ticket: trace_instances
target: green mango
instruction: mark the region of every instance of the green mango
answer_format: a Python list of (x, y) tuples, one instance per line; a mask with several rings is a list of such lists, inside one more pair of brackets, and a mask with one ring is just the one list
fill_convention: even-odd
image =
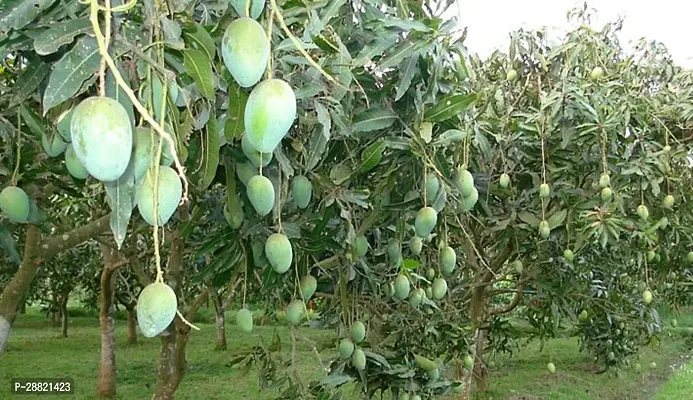
[(349, 339), (345, 338), (340, 341), (340, 342), (338, 350), (339, 350), (340, 357), (344, 359), (347, 359), (351, 357), (354, 351), (355, 347), (354, 343)]
[(100, 181), (109, 182), (117, 180), (125, 171), (129, 163), (132, 151), (133, 135), (131, 124), (127, 112), (118, 101), (105, 97), (89, 97), (81, 102), (75, 109), (71, 122), (72, 141), (77, 157), (91, 175)]
[(251, 311), (246, 308), (241, 308), (236, 315), (236, 323), (241, 331), (246, 333), (250, 333), (253, 328), (253, 315)]
[(351, 334), (352, 338), (355, 343), (359, 343), (363, 341), (365, 339), (366, 333), (366, 328), (364, 324), (360, 321), (357, 321), (353, 323), (351, 330)]
[(467, 197), (471, 196), (474, 188), (474, 179), (471, 173), (466, 169), (462, 168), (458, 168), (457, 172), (454, 178), (454, 180), (458, 190), (463, 197)]
[(146, 286), (139, 295), (136, 308), (137, 314), (137, 320), (143, 335), (148, 338), (150, 338), (158, 335), (168, 327), (175, 317), (177, 309), (177, 298), (175, 293), (171, 287), (162, 282), (156, 282)]
[[(251, 0), (250, 9), (250, 15), (249, 15), (252, 19), (257, 20), (264, 8), (265, 4), (265, 0)], [(247, 0), (231, 0), (232, 5), (237, 14), (241, 17), (248, 17), (246, 12)]]
[(401, 247), (400, 242), (392, 238), (388, 243), (387, 249), (390, 262), (390, 264), (396, 267), (400, 265), (402, 259), (401, 254)]
[(602, 188), (606, 188), (610, 186), (610, 177), (608, 174), (604, 173), (600, 176), (599, 182), (599, 186)]
[(414, 354), (414, 357), (416, 362), (416, 366), (425, 371), (430, 371), (434, 370), (438, 368), (438, 363), (418, 354)]
[(550, 186), (546, 183), (542, 183), (540, 186), (539, 190), (539, 194), (541, 198), (545, 198), (549, 197), (550, 193)]
[(292, 184), (292, 191), (294, 202), (298, 208), (303, 209), (307, 208), (311, 200), (313, 187), (311, 181), (303, 175), (298, 175), (293, 179)]
[(250, 162), (254, 167), (259, 168), (262, 163), (263, 168), (264, 167), (270, 164), (273, 158), (273, 153), (261, 153), (254, 149), (250, 143), (248, 139), (247, 134), (243, 134), (241, 141), (241, 147), (244, 154)]
[(574, 258), (574, 254), (572, 250), (568, 249), (566, 249), (563, 254), (565, 259), (569, 262), (573, 262)]
[(42, 145), (46, 154), (50, 157), (56, 157), (63, 153), (66, 149), (69, 144), (62, 140), (60, 135), (56, 134), (50, 137), (44, 133), (42, 136)]
[(366, 357), (364, 352), (360, 349), (355, 349), (352, 355), (351, 360), (352, 364), (356, 369), (361, 370), (365, 369), (366, 365)]
[(291, 243), (285, 235), (279, 233), (275, 233), (269, 236), (265, 244), (265, 256), (276, 272), (282, 274), (286, 272), (290, 267), (293, 260), (293, 252)]
[(432, 286), (432, 297), (437, 300), (440, 300), (444, 298), (447, 292), (447, 282), (442, 278), (437, 278), (433, 281)]
[(424, 207), (419, 210), (415, 219), (415, 231), (417, 236), (424, 238), (428, 236), (432, 232), (436, 225), (437, 221), (437, 212), (431, 207)]
[[(270, 44), (267, 36), (262, 26), (252, 18), (242, 17), (231, 22), (227, 27), (223, 36), (221, 45), (222, 57), (225, 65), (234, 79), (241, 87), (248, 88), (259, 82), (267, 67), (270, 51)], [(263, 152), (269, 151), (257, 149)]]
[(470, 370), (473, 368), (474, 362), (472, 357), (470, 356), (472, 355), (466, 355), (464, 359), (464, 368), (468, 370)]
[(447, 275), (451, 274), (455, 268), (456, 260), (456, 254), (454, 250), (451, 246), (446, 246), (442, 248), (439, 254), (439, 261), (441, 272)]
[(468, 212), (472, 210), (478, 201), (478, 190), (474, 187), (473, 187), (469, 196), (463, 198), (461, 204), (461, 211), (466, 212)]
[(296, 98), (293, 90), (285, 81), (278, 79), (270, 79), (262, 82), (253, 89), (247, 101), (244, 113), (245, 129), (252, 147), (261, 152), (273, 152), (288, 132), (296, 116)]
[(416, 256), (420, 255), (421, 252), (423, 247), (423, 243), (422, 239), (418, 236), (412, 236), (409, 242), (409, 245), (411, 253)]
[(304, 302), (301, 300), (295, 299), (289, 303), (286, 309), (286, 320), (292, 325), (298, 325), (302, 320), (305, 315), (306, 309)]
[(368, 244), (367, 239), (363, 236), (360, 236), (356, 237), (356, 253), (358, 257), (364, 257), (366, 254), (368, 250)]
[(240, 181), (247, 187), (250, 180), (255, 176), (259, 174), (257, 169), (249, 162), (243, 163), (237, 163), (236, 173)]
[(600, 194), (602, 201), (606, 202), (611, 200), (613, 195), (613, 194), (612, 190), (608, 187), (604, 187), (606, 188), (602, 188)]
[(0, 193), (0, 209), (5, 216), (12, 222), (17, 223), (26, 223), (30, 213), (30, 201), (25, 191), (20, 188), (13, 186), (7, 186)]
[[(177, 209), (182, 197), (182, 184), (178, 175), (172, 168), (160, 165), (159, 170), (158, 195), (158, 225), (161, 226), (167, 223)], [(154, 200), (155, 180), (153, 175), (154, 171), (150, 170), (142, 180), (138, 195), (137, 207), (144, 220), (152, 226), (154, 223)]]
[(274, 206), (275, 198), (275, 191), (272, 182), (267, 178), (261, 175), (256, 175), (250, 179), (247, 185), (247, 195), (253, 207), (260, 216), (265, 216), (269, 214)]
[(409, 279), (404, 275), (400, 274), (395, 278), (394, 285), (395, 292), (394, 297), (399, 300), (405, 300), (409, 295), (411, 287)]
[(65, 152), (65, 161), (66, 167), (70, 175), (77, 179), (83, 180), (87, 178), (89, 174), (85, 167), (82, 164), (77, 157), (74, 151), (72, 144), (69, 144)]
[(510, 178), (508, 174), (507, 173), (503, 173), (500, 177), (499, 181), (499, 185), (503, 188), (507, 188), (509, 186), (510, 182)]
[(304, 300), (307, 301), (311, 299), (317, 288), (317, 282), (316, 278), (309, 274), (303, 277), (300, 282), (300, 285)]
[(440, 182), (437, 176), (433, 173), (428, 173), (426, 177), (426, 199), (427, 203), (432, 203), (435, 201), (440, 188)]
[(424, 289), (420, 288), (416, 288), (412, 293), (409, 298), (409, 302), (411, 307), (413, 308), (417, 308), (423, 301), (426, 295)]
[(506, 79), (509, 81), (514, 81), (518, 78), (518, 74), (516, 70), (512, 69), (510, 69), (506, 74)]
[(664, 208), (666, 208), (671, 209), (673, 206), (675, 202), (675, 200), (673, 196), (671, 195), (667, 195), (664, 199), (662, 204)]

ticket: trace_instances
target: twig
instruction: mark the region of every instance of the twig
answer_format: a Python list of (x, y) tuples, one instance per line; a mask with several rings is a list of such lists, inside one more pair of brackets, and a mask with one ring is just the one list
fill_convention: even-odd
[[(105, 32), (104, 45), (107, 53), (109, 45), (111, 34), (111, 15), (110, 0), (104, 0), (105, 24)], [(103, 56), (100, 61), (100, 64), (98, 73), (100, 85), (99, 88), (99, 94), (101, 97), (105, 97), (105, 76), (106, 62)]]
[(15, 162), (15, 166), (11, 180), (11, 185), (16, 187), (17, 180), (17, 176), (19, 172), (20, 167), (21, 155), (21, 109), (19, 106), (17, 109), (17, 135), (16, 144), (17, 154)]

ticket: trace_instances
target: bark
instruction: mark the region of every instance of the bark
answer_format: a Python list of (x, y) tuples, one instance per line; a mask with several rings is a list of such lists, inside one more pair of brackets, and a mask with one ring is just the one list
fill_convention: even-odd
[(51, 326), (56, 327), (59, 325), (60, 313), (59, 315), (58, 297), (56, 291), (52, 291), (51, 296), (51, 300), (49, 312), (50, 316), (50, 322)]
[(99, 364), (99, 369), (97, 381), (97, 394), (101, 397), (114, 397), (116, 392), (115, 344), (114, 307), (114, 282), (113, 275), (116, 269), (112, 267), (118, 262), (117, 251), (102, 244), (100, 245), (104, 261), (104, 265), (101, 276), (100, 283), (100, 308), (99, 317), (101, 341), (101, 356)]
[(64, 338), (68, 337), (68, 321), (67, 304), (69, 297), (70, 289), (65, 289), (61, 295), (59, 307), (61, 316), (62, 336)]
[(10, 335), (12, 325), (16, 318), (19, 303), (24, 299), (42, 261), (49, 259), (64, 250), (75, 246), (91, 238), (108, 229), (110, 214), (90, 223), (66, 233), (49, 237), (41, 245), (41, 236), (38, 226), (29, 224), (27, 229), (23, 259), (19, 268), (8, 284), (4, 289), (0, 298), (0, 355), (2, 355)]
[[(185, 374), (187, 365), (186, 356), (186, 349), (191, 329), (178, 316), (161, 335), (161, 343), (157, 373), (157, 382), (153, 400), (169, 400), (174, 399), (175, 393)], [(180, 284), (182, 280), (181, 268), (182, 264), (182, 241), (175, 231), (170, 241), (170, 251), (168, 263), (168, 272), (166, 282), (176, 293), (179, 300), (179, 307), (181, 303), (181, 291)], [(193, 320), (199, 308), (207, 299), (209, 291), (203, 291), (191, 304), (185, 316), (188, 321)]]
[(37, 258), (38, 247), (40, 238), (40, 232), (37, 226), (30, 224), (27, 229), (24, 251), (22, 262), (18, 270), (3, 291), (0, 300), (0, 355), (4, 354), (3, 353), (11, 332), (11, 327), (16, 317), (18, 304), (28, 289), (37, 272), (39, 265), (39, 261)]
[(136, 331), (137, 323), (137, 319), (135, 306), (127, 309), (127, 323), (128, 327), (127, 336), (127, 344), (137, 344), (137, 329)]
[(217, 339), (215, 349), (218, 350), (227, 350), (227, 345), (225, 327), (225, 310), (222, 303), (221, 297), (216, 289), (210, 288), (209, 291), (211, 298), (212, 298), (215, 310), (216, 329)]

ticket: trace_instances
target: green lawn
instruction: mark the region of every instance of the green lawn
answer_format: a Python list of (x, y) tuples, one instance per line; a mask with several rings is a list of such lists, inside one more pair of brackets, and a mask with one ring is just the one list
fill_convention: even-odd
[[(632, 369), (596, 374), (588, 357), (578, 352), (578, 341), (573, 338), (560, 338), (549, 341), (541, 353), (537, 342), (530, 342), (512, 357), (497, 357), (491, 375), (491, 391), (476, 397), (480, 399), (539, 399), (556, 400), (579, 399), (643, 399), (672, 400), (693, 398), (693, 365), (690, 361), (693, 321), (693, 316), (685, 318), (679, 315), (679, 328), (666, 330), (661, 347), (643, 349), (639, 362), (645, 367), (654, 360), (659, 368), (638, 374)], [(98, 322), (93, 316), (72, 317), (69, 339), (58, 338), (59, 328), (50, 327), (42, 315), (31, 309), (28, 314), (20, 316), (6, 353), (0, 361), (0, 398), (8, 398), (5, 394), (11, 377), (44, 377), (69, 376), (75, 379), (77, 400), (94, 398), (99, 352)], [(279, 332), (288, 355), (290, 348), (290, 335), (287, 327), (258, 327), (254, 335), (241, 334), (230, 323), (227, 330), (230, 351), (214, 351), (215, 331), (213, 324), (198, 323), (202, 330), (193, 333), (188, 348), (189, 370), (177, 393), (178, 399), (262, 399), (272, 399), (273, 392), (259, 392), (257, 374), (243, 375), (238, 369), (227, 366), (231, 350), (250, 347), (257, 342), (257, 333), (268, 343), (274, 331)], [(126, 345), (125, 321), (116, 320), (117, 344), (116, 358), (118, 370), (117, 397), (123, 399), (149, 399), (154, 387), (159, 340), (141, 338), (138, 345)], [(305, 379), (319, 377), (322, 372), (317, 358), (307, 342), (298, 341), (296, 358)], [(329, 343), (335, 334), (331, 331), (303, 328), (301, 332), (317, 343)], [(557, 374), (551, 377), (545, 370), (549, 359), (557, 365)], [(346, 393), (348, 399), (358, 399), (359, 395), (350, 390)], [(330, 350), (321, 354), (323, 361), (334, 355)]]

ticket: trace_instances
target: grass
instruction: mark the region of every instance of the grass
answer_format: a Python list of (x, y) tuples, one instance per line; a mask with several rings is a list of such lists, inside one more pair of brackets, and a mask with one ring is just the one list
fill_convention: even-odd
[[(543, 399), (552, 400), (595, 399), (599, 400), (638, 399), (674, 400), (693, 398), (693, 364), (691, 357), (693, 317), (678, 315), (679, 327), (667, 329), (661, 336), (666, 336), (659, 347), (643, 349), (638, 361), (644, 368), (654, 361), (659, 367), (639, 373), (631, 368), (596, 375), (588, 356), (578, 351), (578, 341), (574, 338), (559, 338), (548, 341), (541, 352), (537, 342), (529, 342), (511, 357), (495, 357), (490, 377), (491, 391), (475, 396), (480, 400), (503, 399)], [(94, 399), (100, 349), (98, 320), (91, 315), (71, 317), (70, 338), (59, 338), (59, 328), (50, 328), (44, 316), (33, 308), (19, 318), (9, 344), (9, 349), (0, 361), (0, 388), (7, 388), (12, 377), (49, 377), (68, 376), (75, 380), (76, 391), (74, 399)], [(290, 335), (287, 327), (279, 326), (258, 327), (254, 335), (241, 334), (230, 322), (227, 327), (228, 351), (214, 351), (215, 329), (213, 324), (199, 323), (203, 331), (193, 333), (188, 346), (188, 371), (177, 393), (176, 399), (272, 399), (277, 392), (259, 391), (258, 378), (254, 370), (245, 376), (238, 368), (227, 367), (233, 350), (248, 348), (257, 343), (257, 334), (262, 335), (267, 344), (275, 331), (280, 335), (287, 355), (290, 349)], [(155, 384), (159, 340), (140, 337), (137, 345), (126, 345), (126, 322), (118, 318), (116, 326), (117, 399), (150, 399)], [(298, 341), (296, 360), (305, 379), (318, 378), (322, 373), (319, 361), (307, 343)], [(333, 331), (302, 328), (301, 333), (320, 343), (330, 343), (335, 337)], [(548, 375), (545, 364), (550, 360), (556, 364), (557, 374)], [(347, 389), (345, 399), (359, 399), (359, 395)], [(323, 361), (334, 355), (331, 350), (320, 354)]]

